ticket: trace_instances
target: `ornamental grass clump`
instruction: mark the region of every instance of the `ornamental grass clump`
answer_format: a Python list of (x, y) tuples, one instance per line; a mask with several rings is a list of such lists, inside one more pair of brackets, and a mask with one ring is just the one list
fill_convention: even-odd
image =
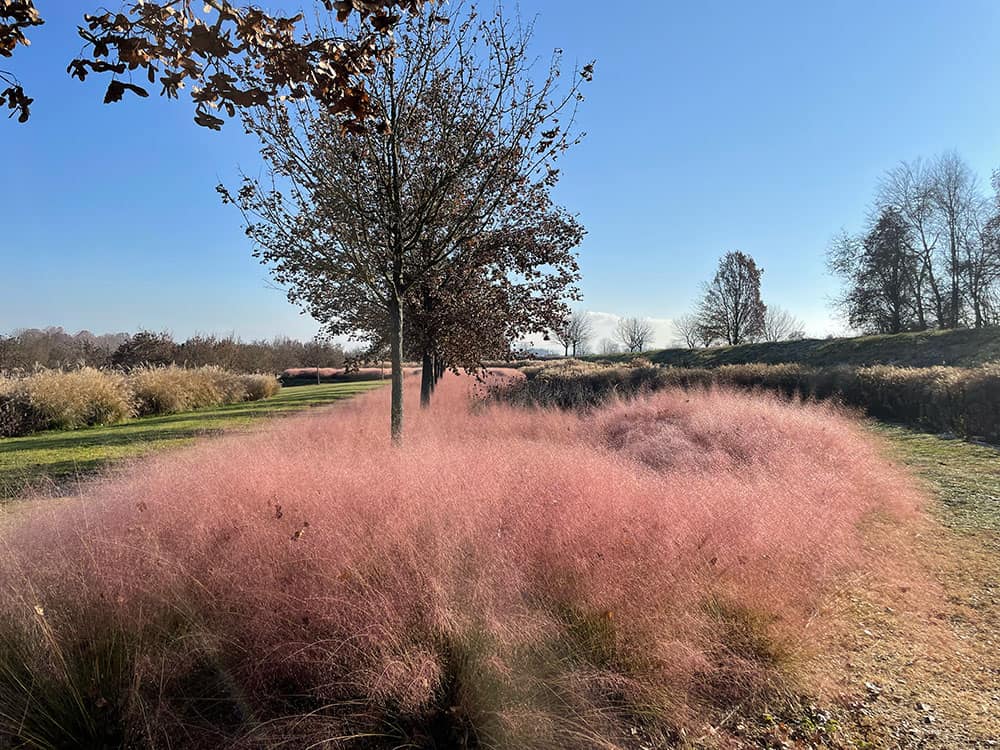
[(272, 397), (278, 394), (281, 389), (281, 385), (279, 381), (275, 376), (268, 374), (249, 374), (240, 376), (241, 385), (247, 401), (257, 401)]
[(122, 421), (131, 415), (133, 406), (131, 394), (124, 376), (120, 372), (85, 367), (72, 371), (42, 370), (24, 379), (18, 387), (26, 398), (26, 407), (34, 413), (45, 429), (76, 429), (89, 426), (111, 424)]
[(132, 371), (129, 376), (129, 384), (135, 396), (137, 415), (172, 414), (229, 403), (243, 398), (234, 399), (233, 385), (226, 386), (227, 377), (242, 392), (242, 384), (237, 375), (231, 375), (217, 367), (187, 368), (172, 365), (161, 367), (143, 367)]
[[(874, 545), (863, 530), (874, 517), (904, 524), (917, 517), (920, 496), (867, 435), (833, 408), (740, 393), (672, 390), (582, 413), (484, 404), (470, 410), (470, 380), (446, 375), (429, 411), (412, 410), (404, 446), (394, 447), (383, 433), (389, 394), (383, 389), (321, 413), (293, 417), (252, 434), (229, 436), (143, 462), (127, 473), (93, 485), (70, 503), (28, 505), (0, 530), (0, 746), (275, 747), (633, 748), (671, 746), (684, 731), (760, 702), (797, 683), (796, 666), (815, 641), (827, 596), (894, 550)], [(416, 379), (410, 381), (406, 398), (418, 399)]]

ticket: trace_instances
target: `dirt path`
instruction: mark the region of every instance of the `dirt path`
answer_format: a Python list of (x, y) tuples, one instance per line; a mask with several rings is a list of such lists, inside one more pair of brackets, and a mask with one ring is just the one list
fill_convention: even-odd
[(904, 606), (893, 607), (885, 602), (886, 590), (873, 597), (855, 597), (856, 628), (843, 644), (848, 657), (847, 676), (841, 681), (846, 697), (844, 728), (858, 746), (916, 748), (994, 748), (1000, 740), (1000, 537), (995, 532), (965, 533), (942, 529), (938, 534), (922, 535), (914, 558), (936, 587), (939, 595), (925, 612), (918, 613)]
[(806, 666), (811, 684), (822, 685), (815, 696), (799, 695), (780, 702), (762, 714), (731, 718), (719, 733), (694, 740), (695, 747), (754, 748), (820, 748), (905, 749), (1000, 748), (1000, 451), (882, 426), (896, 459), (910, 466), (932, 496), (929, 522), (918, 530), (886, 530), (906, 552), (903, 564), (876, 566), (876, 572), (858, 581), (829, 606), (840, 626), (825, 636)]

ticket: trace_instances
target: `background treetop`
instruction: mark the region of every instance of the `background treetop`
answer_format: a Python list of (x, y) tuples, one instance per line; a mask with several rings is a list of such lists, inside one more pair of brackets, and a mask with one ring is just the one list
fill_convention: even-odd
[[(360, 78), (372, 65), (375, 55), (386, 48), (376, 40), (389, 34), (405, 13), (417, 14), (429, 0), (317, 0), (317, 5), (336, 15), (340, 24), (357, 21), (347, 36), (313, 36), (305, 32), (302, 13), (292, 16), (275, 15), (247, 3), (234, 3), (229, 0), (137, 0), (116, 13), (106, 10), (84, 15), (79, 33), (84, 43), (84, 55), (69, 62), (68, 73), (82, 81), (92, 73), (112, 75), (104, 96), (104, 103), (120, 101), (128, 91), (144, 98), (150, 94), (145, 85), (160, 85), (160, 95), (178, 99), (181, 90), (189, 85), (197, 124), (217, 130), (225, 123), (220, 113), (233, 118), (239, 108), (266, 103), (271, 97), (312, 98), (336, 113), (349, 113), (344, 126), (359, 128), (368, 111), (368, 96)], [(32, 0), (0, 0), (0, 57), (11, 57), (18, 46), (30, 44), (25, 31), (44, 22)], [(0, 107), (6, 106), (22, 122), (29, 120), (31, 99), (13, 73), (0, 70)]]

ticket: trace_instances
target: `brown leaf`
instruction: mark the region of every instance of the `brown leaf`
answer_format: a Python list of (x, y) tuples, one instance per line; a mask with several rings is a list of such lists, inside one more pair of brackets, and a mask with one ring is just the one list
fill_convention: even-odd
[(148, 92), (140, 86), (115, 80), (111, 80), (104, 98), (104, 104), (122, 101), (125, 91), (131, 91), (137, 95), (144, 98), (149, 96)]

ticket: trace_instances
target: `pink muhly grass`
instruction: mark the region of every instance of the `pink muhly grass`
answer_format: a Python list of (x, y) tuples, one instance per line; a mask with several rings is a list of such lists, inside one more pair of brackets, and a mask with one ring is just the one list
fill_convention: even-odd
[[(625, 747), (634, 730), (662, 742), (694, 718), (767, 693), (794, 676), (794, 659), (810, 638), (810, 623), (830, 589), (865, 562), (861, 523), (874, 515), (913, 517), (921, 499), (902, 474), (880, 457), (876, 444), (832, 408), (735, 393), (666, 391), (638, 401), (615, 403), (586, 416), (489, 404), (469, 409), (470, 380), (449, 375), (440, 385), (430, 412), (416, 409), (417, 382), (409, 381), (406, 443), (395, 449), (385, 437), (388, 391), (380, 390), (323, 412), (285, 420), (255, 434), (227, 437), (138, 464), (126, 476), (95, 483), (79, 499), (24, 508), (0, 535), (0, 621), (17, 640), (26, 660), (52, 692), (82, 682), (52, 652), (74, 652), (99, 633), (122, 632), (127, 665), (120, 680), (89, 700), (113, 705), (133, 742), (156, 746), (185, 737), (185, 747), (266, 747), (342, 737), (345, 747), (394, 747), (401, 743), (509, 747)], [(0, 666), (0, 737), (11, 730), (9, 714), (30, 712)]]

